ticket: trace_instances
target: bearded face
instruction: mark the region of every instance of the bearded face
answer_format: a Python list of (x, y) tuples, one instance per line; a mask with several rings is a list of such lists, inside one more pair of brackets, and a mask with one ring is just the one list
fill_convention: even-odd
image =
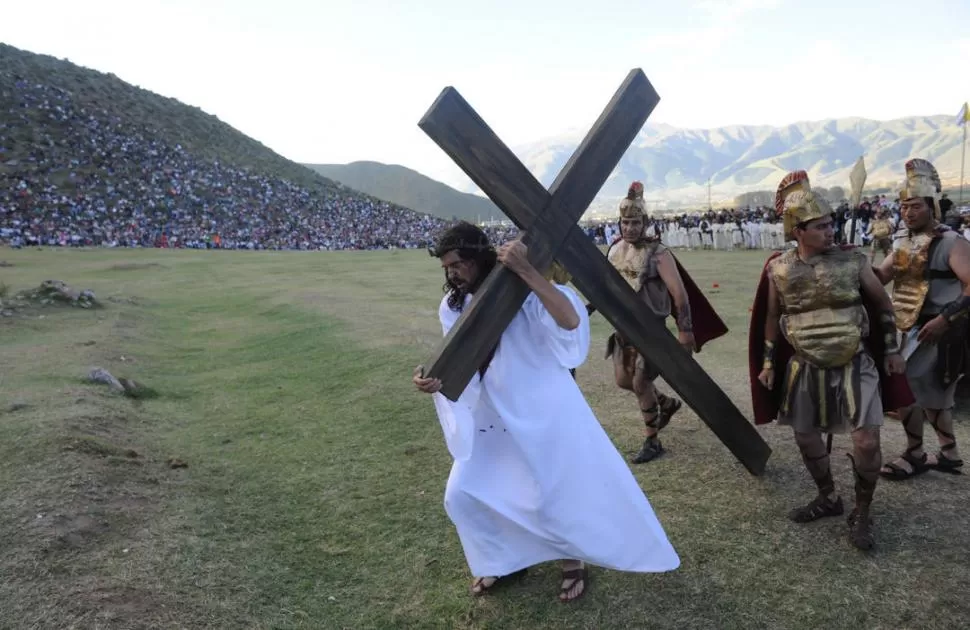
[(444, 254), (441, 258), (441, 265), (444, 270), (446, 282), (445, 287), (449, 295), (448, 302), (450, 307), (455, 310), (460, 310), (468, 294), (472, 294), (477, 290), (487, 273), (483, 274), (477, 261), (470, 258), (463, 259), (457, 251), (452, 250)]

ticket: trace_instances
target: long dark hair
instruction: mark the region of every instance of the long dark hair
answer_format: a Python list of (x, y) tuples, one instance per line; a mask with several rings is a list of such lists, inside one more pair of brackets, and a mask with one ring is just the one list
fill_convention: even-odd
[(497, 254), (484, 231), (469, 222), (461, 221), (447, 228), (439, 237), (434, 247), (429, 249), (429, 253), (436, 258), (440, 258), (450, 251), (455, 251), (461, 260), (474, 262), (478, 271), (475, 285), (464, 290), (450, 281), (446, 270), (443, 291), (448, 292), (447, 304), (453, 311), (462, 311), (466, 294), (473, 293), (493, 269), (497, 261)]

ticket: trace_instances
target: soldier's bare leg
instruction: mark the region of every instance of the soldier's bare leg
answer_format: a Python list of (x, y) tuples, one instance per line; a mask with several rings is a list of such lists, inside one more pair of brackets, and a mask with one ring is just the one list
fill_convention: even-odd
[(830, 467), (829, 455), (820, 432), (816, 430), (809, 432), (794, 432), (795, 440), (805, 465), (817, 486), (818, 490), (817, 497), (804, 506), (799, 507), (789, 512), (789, 516), (794, 522), (807, 523), (824, 517), (841, 515), (843, 511), (842, 498), (836, 495), (835, 486)]
[(618, 343), (612, 355), (616, 384), (622, 389), (631, 391), (635, 394), (645, 426), (645, 441), (639, 452), (632, 459), (632, 463), (646, 463), (663, 453), (662, 445), (657, 437), (657, 433), (668, 423), (673, 414), (681, 408), (682, 402), (678, 399), (666, 396), (659, 392), (651, 379), (637, 350), (631, 346), (623, 347)]
[(627, 360), (627, 351), (618, 344), (614, 350), (612, 355), (615, 379), (617, 386), (628, 391), (634, 391), (633, 382), (635, 367), (634, 360)]
[(657, 424), (660, 412), (657, 402), (657, 391), (653, 382), (647, 379), (645, 372), (640, 365), (638, 359), (633, 380), (633, 389), (638, 401), (645, 425), (645, 438), (655, 437), (659, 431)]

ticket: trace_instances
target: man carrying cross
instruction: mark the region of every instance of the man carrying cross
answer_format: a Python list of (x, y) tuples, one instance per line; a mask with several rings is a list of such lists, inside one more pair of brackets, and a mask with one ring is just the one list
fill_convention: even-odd
[[(577, 223), (660, 98), (640, 69), (631, 71), (609, 104), (547, 191), (452, 87), (445, 88), (418, 124), (522, 231), (530, 265), (543, 273), (557, 259), (572, 276), (571, 283), (639, 352), (648, 353), (669, 386), (687, 403), (752, 475), (762, 474), (771, 449), (733, 402), (652, 313)], [(440, 395), (456, 403), (499, 344), (510, 323), (517, 317), (532, 289), (506, 265), (495, 265), (421, 371), (420, 377), (441, 381)], [(702, 341), (699, 312), (692, 302), (695, 348), (699, 349)]]
[(472, 594), (482, 595), (541, 562), (563, 560), (560, 601), (574, 601), (587, 591), (587, 563), (622, 571), (663, 572), (678, 568), (680, 561), (641, 488), (597, 420), (569, 371), (586, 361), (590, 341), (589, 318), (581, 300), (571, 288), (548, 281), (528, 260), (526, 246), (518, 239), (495, 251), (484, 233), (472, 224), (460, 223), (442, 233), (433, 252), (446, 272), (446, 294), (439, 305), (439, 319), (446, 336), (498, 261), (524, 281), (531, 291), (470, 383), (454, 403), (440, 393), (440, 380), (422, 377), (423, 366), (416, 368), (412, 381), (420, 391), (431, 394), (454, 463), (445, 492), (445, 509), (454, 523), (473, 576)]

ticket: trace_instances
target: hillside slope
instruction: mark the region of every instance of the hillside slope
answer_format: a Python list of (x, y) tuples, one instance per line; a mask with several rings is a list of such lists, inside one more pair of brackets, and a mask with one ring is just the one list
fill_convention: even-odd
[[(249, 168), (267, 175), (274, 175), (302, 185), (334, 188), (334, 182), (308, 172), (299, 165), (277, 154), (267, 147), (200, 109), (126, 83), (114, 75), (91, 70), (51, 56), (31, 53), (0, 43), (0, 93), (5, 111), (11, 100), (15, 86), (43, 84), (68, 92), (74, 104), (88, 111), (91, 115), (117, 119), (135, 131), (149, 134), (155, 139), (171, 145), (179, 144), (194, 157), (205, 160), (218, 160), (236, 166)], [(5, 157), (16, 160), (19, 146), (13, 145), (13, 154)]]
[(489, 199), (473, 194), (463, 193), (404, 166), (367, 161), (360, 161), (347, 164), (306, 164), (307, 167), (333, 180), (377, 198), (445, 219), (457, 218), (473, 221), (485, 221), (505, 218), (504, 214)]
[(442, 221), (353, 191), (279, 155), (202, 110), (127, 84), (116, 77), (0, 44), (0, 242), (25, 244), (145, 246), (163, 244), (198, 247), (333, 249), (424, 246)]

